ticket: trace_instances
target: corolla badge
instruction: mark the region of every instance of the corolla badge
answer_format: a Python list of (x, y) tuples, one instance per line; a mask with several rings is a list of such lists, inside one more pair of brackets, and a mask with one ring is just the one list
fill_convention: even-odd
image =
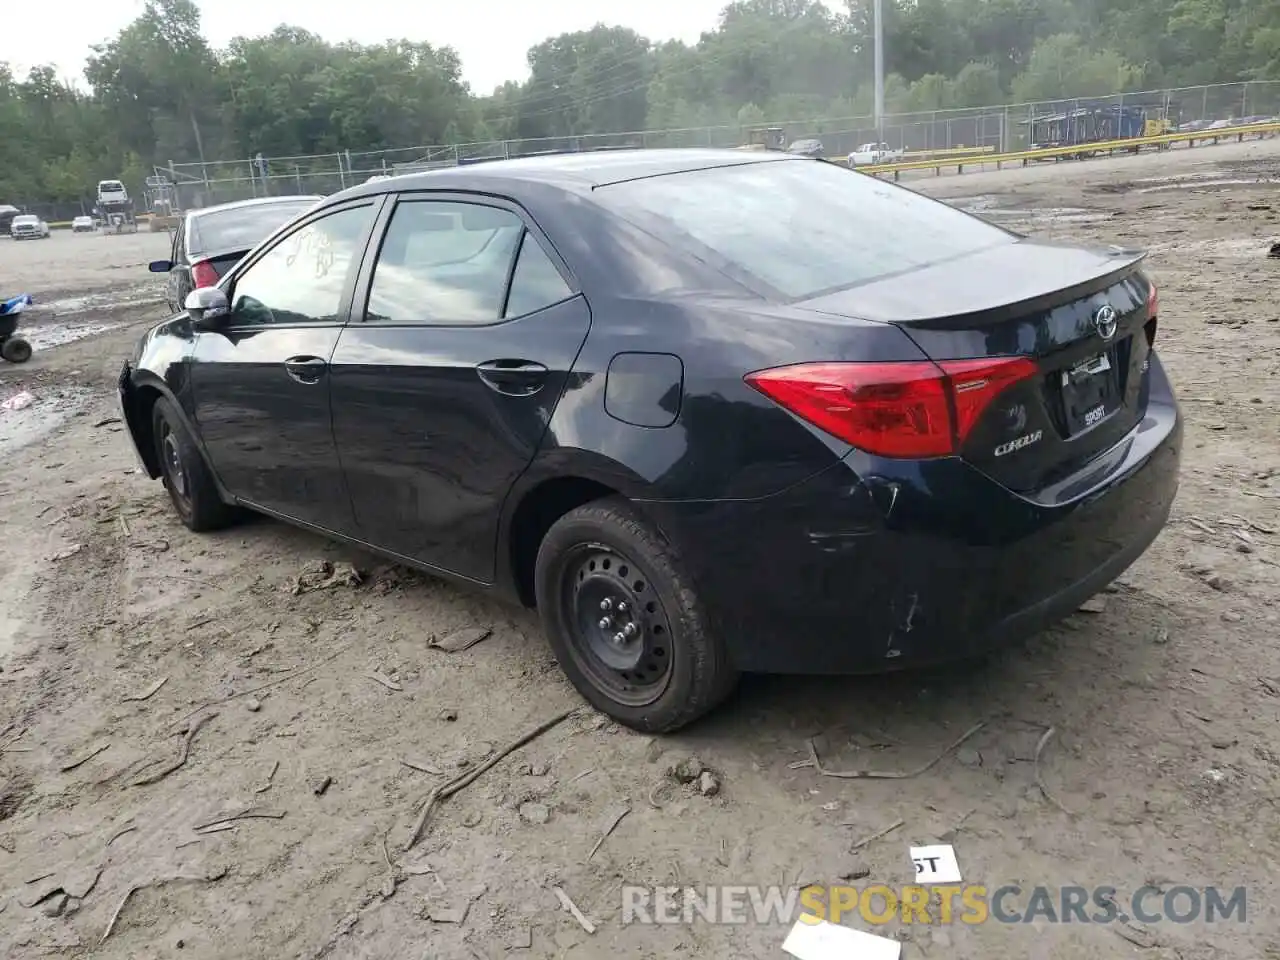
[(1116, 309), (1109, 304), (1103, 304), (1094, 314), (1092, 322), (1100, 337), (1104, 340), (1109, 340), (1115, 335), (1118, 325), (1118, 315)]

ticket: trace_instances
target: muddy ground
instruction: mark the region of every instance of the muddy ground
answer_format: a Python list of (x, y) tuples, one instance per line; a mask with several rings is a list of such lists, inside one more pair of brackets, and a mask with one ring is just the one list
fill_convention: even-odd
[[(0, 401), (29, 388), (37, 405), (0, 419), (0, 955), (112, 957), (779, 957), (785, 926), (622, 925), (620, 885), (831, 883), (850, 873), (859, 885), (910, 882), (909, 844), (952, 842), (966, 881), (985, 884), (1116, 886), (1124, 899), (1142, 885), (1247, 887), (1247, 922), (1122, 924), (886, 925), (908, 958), (1275, 957), (1280, 764), (1280, 655), (1276, 640), (1280, 481), (1280, 262), (1265, 255), (1280, 233), (1280, 140), (1132, 157), (910, 181), (916, 187), (1037, 235), (1147, 245), (1162, 297), (1158, 346), (1181, 394), (1188, 423), (1184, 480), (1171, 526), (1093, 611), (975, 666), (882, 678), (749, 678), (725, 708), (687, 732), (653, 742), (583, 710), (490, 769), (439, 807), (418, 847), (400, 854), (423, 795), (558, 711), (577, 706), (529, 613), (501, 607), (265, 519), (213, 536), (193, 536), (178, 524), (159, 485), (140, 476), (116, 412), (112, 382), (144, 323), (159, 315), (144, 262), (165, 255), (165, 237), (60, 237), (43, 244), (0, 243), (0, 278), (54, 303), (99, 293), (85, 310), (32, 321), (57, 339), (59, 320), (109, 328), (60, 346), (44, 346), (26, 368), (0, 366)], [(984, 729), (925, 773), (905, 780), (834, 780), (804, 765), (814, 735), (833, 766), (907, 770), (926, 762), (979, 720)], [(350, 562), (367, 575), (360, 585), (293, 593), (296, 575), (319, 561)], [(693, 753), (713, 770), (721, 789), (711, 798), (666, 780), (666, 768)], [(492, 628), (492, 636), (463, 653), (442, 653), (427, 642), (462, 627)], [(558, 905), (557, 884), (596, 925), (591, 935)], [(196, 833), (195, 827), (251, 809), (266, 815)], [(853, 851), (855, 843), (901, 820), (903, 825)], [(629, 811), (592, 855), (608, 824)]]

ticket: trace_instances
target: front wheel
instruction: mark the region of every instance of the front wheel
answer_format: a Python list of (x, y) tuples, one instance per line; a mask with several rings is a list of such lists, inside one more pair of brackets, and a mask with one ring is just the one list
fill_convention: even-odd
[(737, 677), (674, 547), (624, 499), (610, 498), (575, 508), (553, 524), (540, 545), (535, 568), (536, 599), (549, 644), (570, 681), (593, 706), (629, 727), (645, 732), (669, 732), (681, 728), (717, 706), (732, 691)]
[(201, 453), (170, 400), (162, 397), (156, 401), (152, 415), (153, 434), (163, 483), (181, 520), (192, 532), (205, 532), (228, 526), (235, 518), (235, 510), (224, 502), (219, 495), (213, 476)]
[(15, 336), (7, 339), (0, 346), (0, 357), (11, 363), (18, 364), (25, 363), (31, 358), (33, 350), (29, 342), (20, 337)]

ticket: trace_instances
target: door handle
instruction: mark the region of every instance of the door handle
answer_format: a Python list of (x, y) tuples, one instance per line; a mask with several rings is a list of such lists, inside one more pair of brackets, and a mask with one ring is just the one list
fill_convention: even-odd
[(512, 396), (530, 396), (538, 392), (545, 384), (549, 372), (546, 366), (532, 361), (513, 359), (500, 359), (482, 363), (477, 366), (477, 372), (482, 381), (497, 392)]
[(321, 358), (313, 356), (295, 356), (284, 361), (285, 369), (289, 376), (300, 383), (311, 384), (319, 382), (327, 367), (327, 361)]

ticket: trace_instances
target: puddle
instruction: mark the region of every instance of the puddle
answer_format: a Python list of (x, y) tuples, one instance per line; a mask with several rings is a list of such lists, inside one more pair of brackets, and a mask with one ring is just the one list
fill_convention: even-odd
[(977, 214), (999, 207), (999, 198), (993, 195), (974, 195), (976, 196), (951, 198), (947, 202), (966, 212)]
[(1028, 208), (1006, 207), (1000, 205), (1000, 198), (992, 195), (980, 195), (972, 197), (958, 198), (952, 201), (953, 205), (964, 211), (991, 220), (1006, 219), (1033, 222), (1040, 224), (1101, 222), (1110, 219), (1110, 215), (1082, 208), (1064, 207), (1032, 207)]
[(37, 297), (35, 307), (40, 312), (57, 318), (86, 312), (92, 310), (110, 310), (144, 305), (163, 301), (163, 290), (158, 290), (154, 282), (108, 293), (90, 294), (60, 298), (55, 300), (43, 300)]
[(70, 324), (56, 322), (24, 328), (21, 333), (32, 345), (33, 349), (40, 350), (64, 345), (119, 328), (124, 323), (92, 323)]
[(1181, 237), (1175, 240), (1150, 243), (1145, 246), (1149, 253), (1175, 252), (1180, 256), (1193, 256), (1198, 259), (1218, 257), (1236, 259), (1253, 259), (1265, 256), (1269, 245), (1265, 240), (1261, 241), (1255, 238), (1206, 240), (1189, 240)]
[(37, 296), (34, 304), (19, 320), (21, 334), (38, 351), (66, 345), (120, 328), (128, 322), (112, 320), (112, 316), (122, 310), (134, 309), (163, 302), (163, 296), (153, 283), (108, 292), (43, 299)]
[(1134, 184), (1146, 184), (1138, 187), (1136, 192), (1144, 194), (1177, 190), (1222, 187), (1249, 186), (1262, 186), (1280, 183), (1280, 179), (1273, 177), (1226, 177), (1216, 174), (1192, 174), (1174, 177), (1154, 177), (1135, 180)]
[[(11, 453), (45, 437), (72, 416), (86, 408), (92, 397), (92, 391), (79, 387), (33, 389), (34, 402), (20, 410), (10, 411), (0, 410), (0, 456)], [(0, 392), (0, 403), (22, 390), (16, 388)]]

